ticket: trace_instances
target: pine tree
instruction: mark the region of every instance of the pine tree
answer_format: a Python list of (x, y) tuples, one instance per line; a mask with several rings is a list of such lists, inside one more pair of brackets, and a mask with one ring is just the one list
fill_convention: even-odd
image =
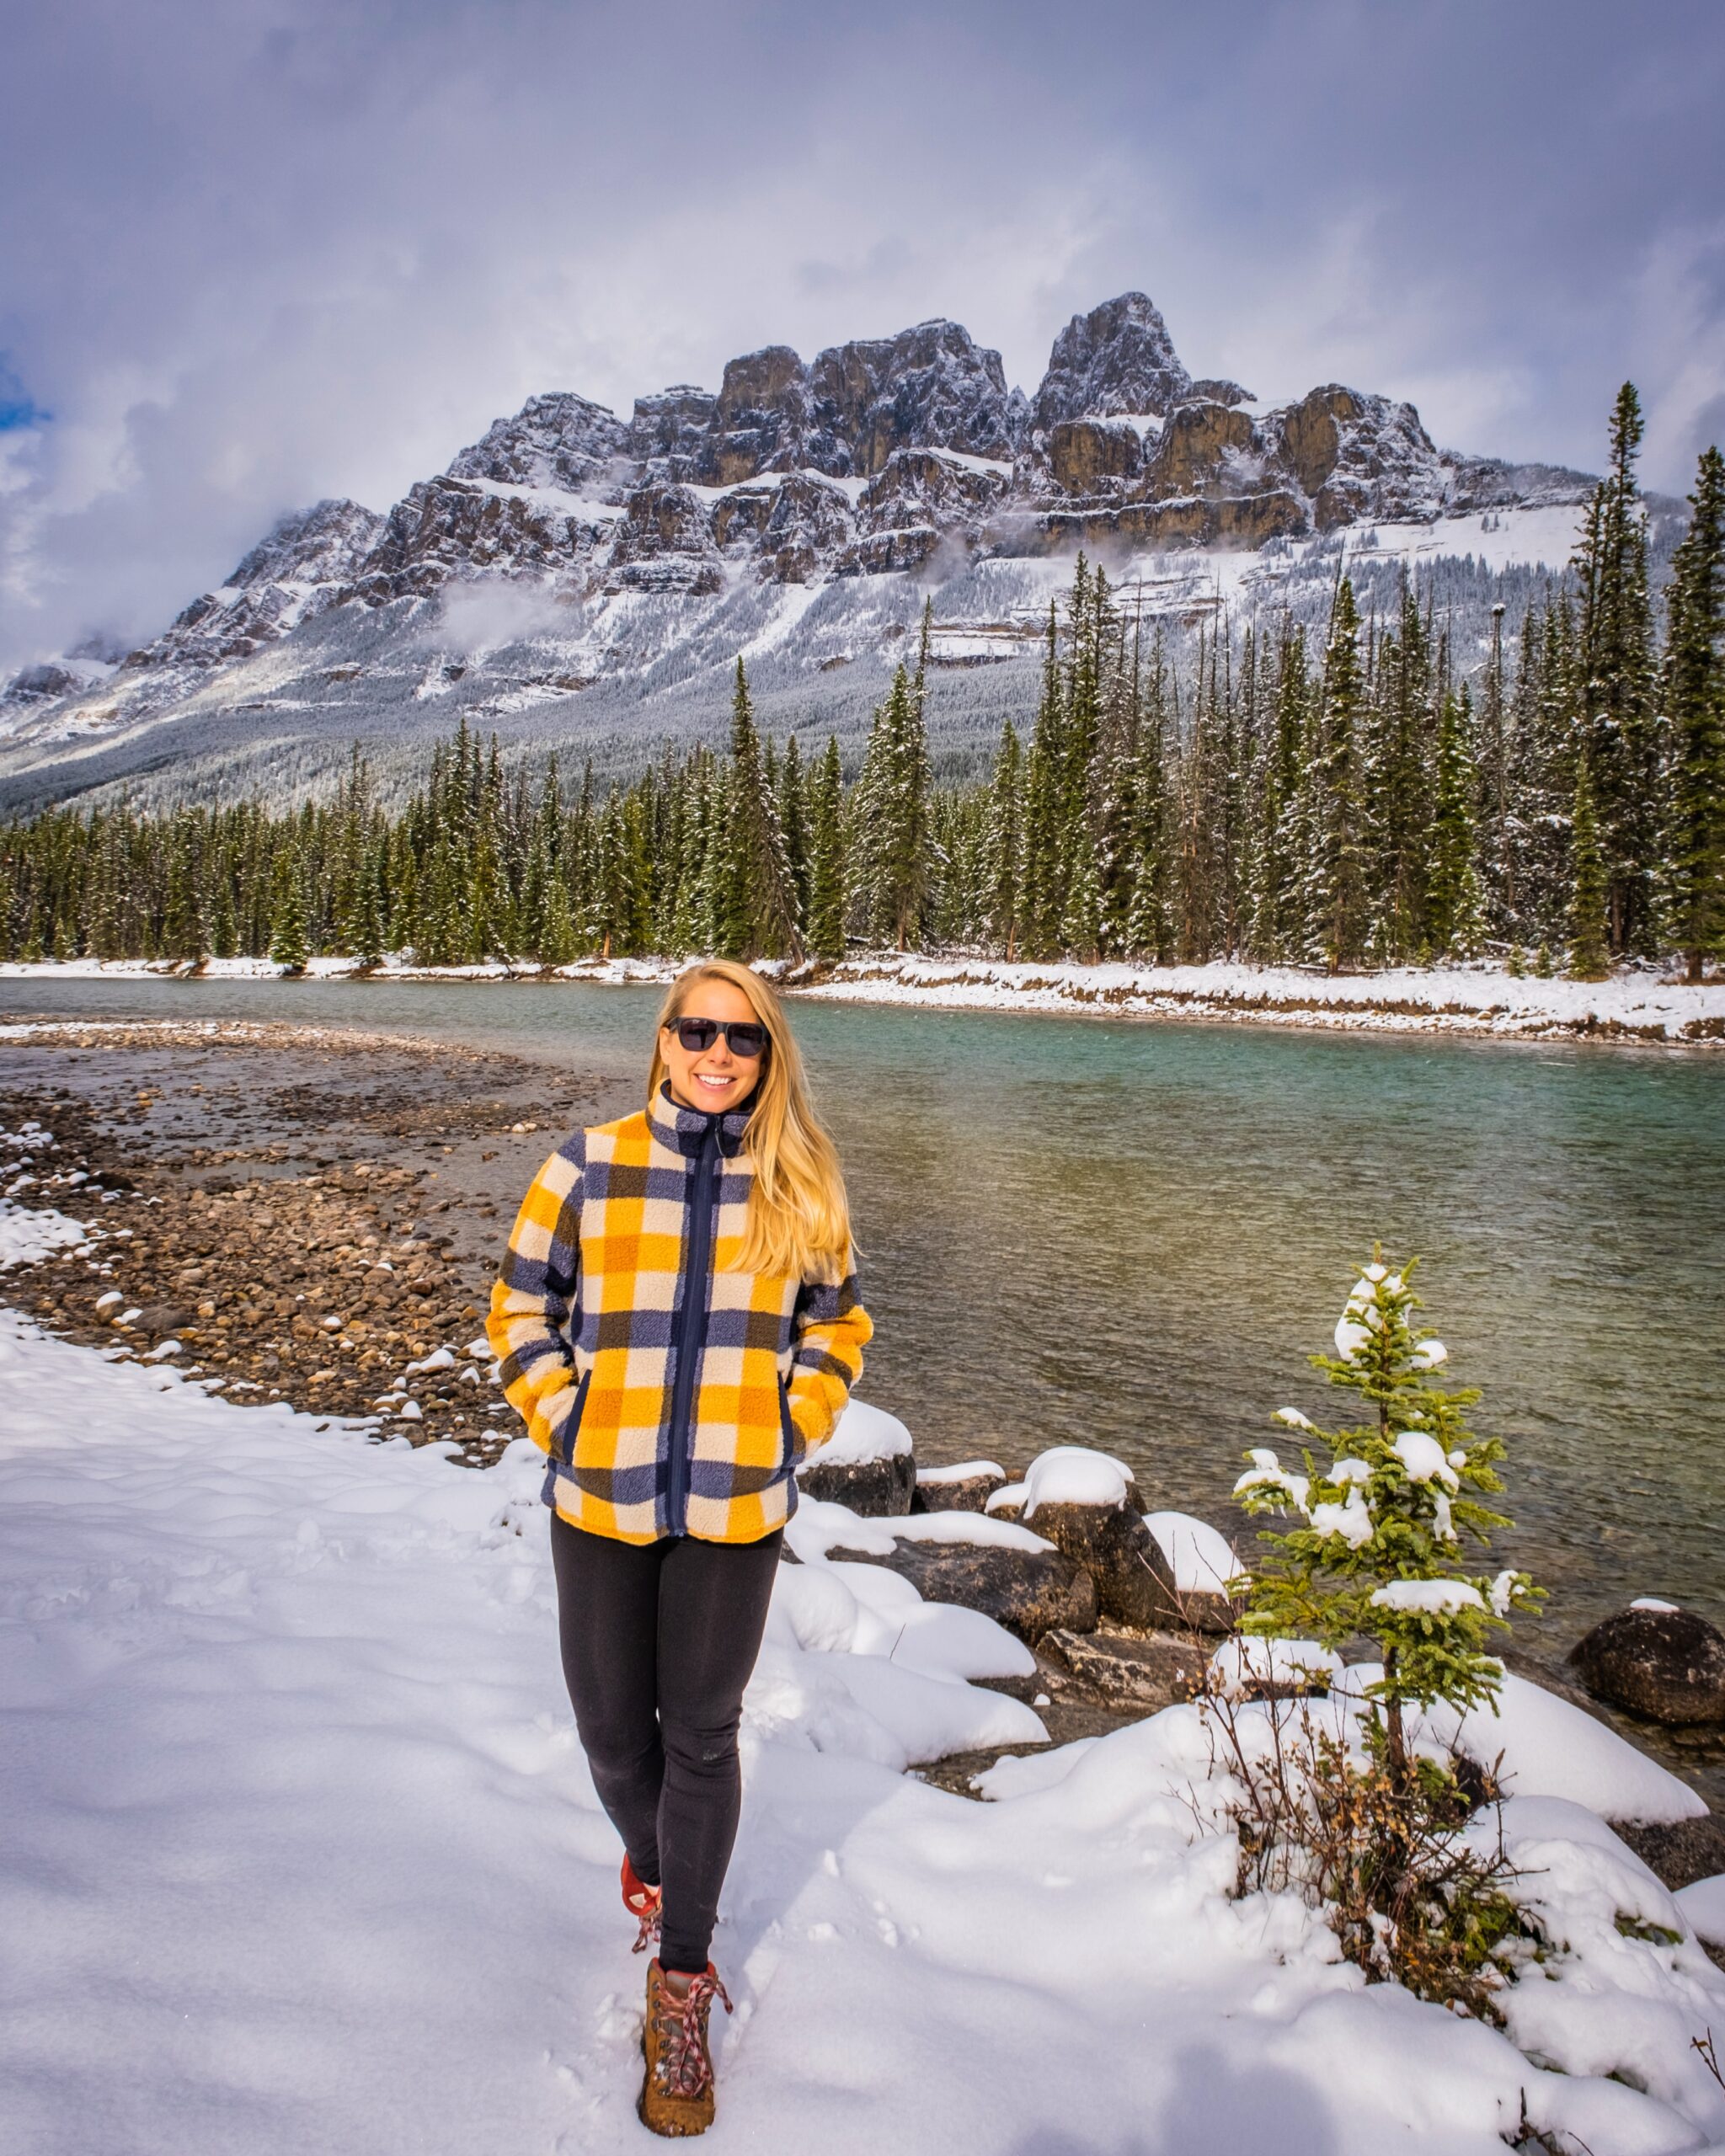
[(1658, 776), (1653, 719), (1654, 666), (1646, 522), (1634, 470), (1644, 427), (1634, 384), (1623, 384), (1610, 419), (1610, 468), (1591, 499), (1574, 568), (1581, 587), (1580, 672), (1583, 734), (1606, 873), (1610, 942), (1613, 954), (1653, 955), (1658, 928), (1653, 857), (1656, 845)]
[(791, 877), (776, 799), (768, 783), (743, 661), (736, 661), (732, 717), (725, 842), (728, 867), (724, 884), (716, 891), (715, 949), (734, 958), (800, 956), (802, 948)]
[(1425, 937), (1434, 954), (1466, 958), (1477, 955), (1483, 933), (1483, 890), (1478, 867), (1478, 835), (1476, 808), (1477, 779), (1471, 744), (1471, 698), (1465, 685), (1459, 694), (1452, 691), (1443, 700), (1437, 744), (1436, 798), (1432, 823), (1429, 880), (1425, 906)]
[(1272, 1448), (1256, 1449), (1235, 1492), (1252, 1512), (1298, 1515), (1297, 1525), (1263, 1537), (1274, 1554), (1252, 1585), (1242, 1629), (1252, 1635), (1309, 1637), (1333, 1652), (1360, 1636), (1377, 1643), (1384, 1674), (1365, 1689), (1382, 1715), (1381, 1744), (1393, 1785), (1405, 1790), (1413, 1771), (1406, 1710), (1443, 1700), (1464, 1710), (1493, 1700), (1502, 1682), (1502, 1666), (1487, 1651), (1492, 1636), (1531, 1595), (1525, 1575), (1507, 1571), (1487, 1578), (1460, 1571), (1463, 1536), (1483, 1544), (1508, 1521), (1480, 1502), (1503, 1488), (1494, 1468), (1504, 1452), (1498, 1438), (1476, 1438), (1464, 1420), (1478, 1391), (1443, 1390), (1432, 1377), (1448, 1358), (1443, 1343), (1414, 1321), (1419, 1302), (1408, 1284), (1415, 1263), (1396, 1271), (1377, 1252), (1355, 1283), (1335, 1331), (1336, 1354), (1310, 1358), (1334, 1386), (1359, 1395), (1367, 1420), (1334, 1434), (1319, 1429), (1295, 1408), (1282, 1408), (1275, 1419), (1306, 1438), (1302, 1472), (1286, 1471)]
[(1671, 739), (1671, 806), (1667, 846), (1670, 917), (1690, 982), (1701, 982), (1706, 957), (1725, 958), (1725, 460), (1715, 446), (1700, 459), (1690, 528), (1674, 560), (1664, 682), (1665, 711)]
[(279, 857), (275, 883), (276, 894), (272, 921), (270, 958), (290, 976), (303, 974), (308, 959), (305, 903), (299, 860), (293, 849), (288, 848)]
[(779, 818), (790, 884), (794, 921), (799, 931), (805, 931), (810, 900), (810, 867), (807, 787), (796, 736), (793, 733), (788, 739), (778, 787)]
[(1332, 609), (1322, 694), (1317, 752), (1311, 762), (1312, 852), (1306, 894), (1308, 953), (1333, 972), (1356, 968), (1364, 958), (1369, 920), (1365, 853), (1362, 725), (1364, 698), (1358, 643), (1359, 622), (1351, 579), (1341, 579)]
[(1009, 962), (1016, 957), (1020, 924), (1021, 875), (1023, 842), (1023, 758), (1017, 734), (1009, 718), (1003, 724), (989, 789), (983, 845), (982, 889), (977, 939), (1000, 951)]
[(867, 932), (873, 941), (894, 943), (900, 951), (916, 947), (930, 897), (932, 861), (927, 750), (918, 694), (902, 664), (895, 672), (889, 696), (875, 713), (862, 777), (858, 787), (852, 851), (853, 873)]
[(1608, 907), (1610, 887), (1594, 801), (1589, 758), (1584, 751), (1578, 760), (1572, 824), (1573, 880), (1568, 918), (1571, 977), (1583, 981), (1605, 979), (1609, 972)]
[(808, 943), (813, 955), (830, 963), (843, 958), (845, 950), (846, 858), (841, 760), (836, 738), (830, 736), (813, 782), (809, 807), (809, 892), (808, 917)]

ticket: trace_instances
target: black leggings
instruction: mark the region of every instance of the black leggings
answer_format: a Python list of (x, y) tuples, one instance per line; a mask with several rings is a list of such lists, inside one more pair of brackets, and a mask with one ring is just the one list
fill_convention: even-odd
[(697, 1973), (706, 1969), (720, 1892), (734, 1844), (741, 1802), (737, 1738), (742, 1695), (759, 1654), (782, 1534), (779, 1531), (751, 1544), (720, 1544), (681, 1537), (639, 1546), (574, 1528), (553, 1513), (552, 1532), (563, 1667), (579, 1732), (597, 1791), (640, 1881), (664, 1886), (661, 1964), (666, 1970)]

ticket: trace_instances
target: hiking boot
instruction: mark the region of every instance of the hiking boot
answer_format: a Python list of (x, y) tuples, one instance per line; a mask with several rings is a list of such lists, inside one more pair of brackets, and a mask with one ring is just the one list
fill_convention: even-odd
[(681, 1998), (672, 1992), (656, 1957), (649, 1965), (644, 2045), (647, 2071), (637, 2110), (644, 2125), (656, 2134), (669, 2137), (701, 2134), (713, 2123), (715, 2106), (713, 2067), (708, 2041), (708, 2020), (714, 1996), (731, 2012), (731, 2003), (711, 1963), (691, 1982), (687, 1993)]
[(662, 1892), (659, 1886), (647, 1886), (639, 1880), (627, 1854), (622, 1866), (622, 1892), (625, 1908), (637, 1919), (639, 1929), (631, 1952), (639, 1953), (657, 1942), (660, 1935)]

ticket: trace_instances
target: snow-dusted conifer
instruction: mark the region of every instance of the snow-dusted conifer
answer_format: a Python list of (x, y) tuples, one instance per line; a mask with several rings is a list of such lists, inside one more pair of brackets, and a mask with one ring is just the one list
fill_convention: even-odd
[(1706, 958), (1725, 958), (1725, 459), (1715, 446), (1700, 459), (1689, 531), (1676, 552), (1669, 601), (1669, 627), (1664, 686), (1666, 716), (1671, 735), (1671, 805), (1667, 847), (1669, 916), (1690, 982), (1700, 982)]
[(1414, 1321), (1420, 1304), (1409, 1283), (1414, 1263), (1397, 1269), (1376, 1252), (1354, 1286), (1335, 1331), (1335, 1353), (1310, 1358), (1335, 1387), (1359, 1396), (1365, 1419), (1332, 1434), (1294, 1407), (1279, 1409), (1276, 1419), (1304, 1439), (1300, 1468), (1290, 1470), (1270, 1447), (1253, 1449), (1236, 1493), (1251, 1512), (1295, 1516), (1290, 1529), (1263, 1536), (1273, 1554), (1252, 1582), (1242, 1630), (1258, 1636), (1310, 1637), (1333, 1652), (1357, 1636), (1377, 1643), (1383, 1670), (1365, 1689), (1381, 1712), (1384, 1758), (1393, 1782), (1404, 1784), (1410, 1770), (1406, 1710), (1441, 1700), (1465, 1709), (1494, 1697), (1502, 1668), (1487, 1648), (1531, 1592), (1525, 1576), (1510, 1569), (1489, 1577), (1464, 1569), (1464, 1541), (1482, 1544), (1507, 1521), (1481, 1501), (1503, 1487), (1494, 1468), (1504, 1452), (1500, 1439), (1473, 1436), (1464, 1419), (1477, 1390), (1444, 1389), (1434, 1376), (1448, 1359), (1444, 1343)]

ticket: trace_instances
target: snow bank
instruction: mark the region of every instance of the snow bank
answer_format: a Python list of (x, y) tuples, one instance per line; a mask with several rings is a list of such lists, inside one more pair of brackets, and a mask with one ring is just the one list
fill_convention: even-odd
[[(184, 1378), (53, 1341), (0, 1314), (0, 2055), (8, 2143), (36, 2156), (86, 2156), (93, 2145), (200, 2156), (296, 2156), (326, 2149), (409, 2156), (635, 2146), (641, 1971), (617, 1893), (617, 1849), (575, 1742), (560, 1678), (537, 1455), (519, 1443), (484, 1473), (272, 1408), (228, 1407)], [(903, 1761), (974, 1728), (994, 1743), (1031, 1710), (963, 1682), (1001, 1643), (875, 1567), (823, 1563), (819, 1545), (951, 1520), (868, 1522), (809, 1502), (796, 1522), (805, 1562), (783, 1566), (743, 1731), (747, 1801), (714, 1951), (738, 2009), (718, 2029), (722, 2143), (741, 2148), (816, 2144), (829, 2156), (1097, 2148), (1158, 2155), (1498, 2156), (1524, 2116), (1605, 2156), (1648, 2156), (1725, 2134), (1725, 2099), (1687, 2074), (1686, 2031), (1725, 2025), (1725, 1985), (1655, 1940), (1623, 1935), (1595, 1978), (1619, 2041), (1587, 2034), (1587, 1985), (1573, 1973), (1552, 1986), (1556, 2047), (1638, 2076), (1656, 2092), (1534, 2067), (1503, 2035), (1360, 1982), (1313, 1913), (1288, 1897), (1233, 1901), (1234, 1844), (1217, 1833), (1201, 1717), (1180, 1707), (1105, 1738), (1001, 1763), (980, 1806), (905, 1777)], [(1555, 1917), (1603, 1949), (1595, 1919), (1615, 1892), (1656, 1906), (1589, 1827), (1532, 1814), (1529, 1826), (1571, 1870), (1551, 1889)], [(1027, 1531), (976, 1519), (985, 1540)]]
[[(1486, 1766), (1502, 1755), (1504, 1786), (1517, 1796), (1562, 1798), (1583, 1805), (1605, 1819), (1639, 1823), (1664, 1823), (1705, 1815), (1707, 1806), (1696, 1791), (1584, 1710), (1512, 1673), (1506, 1673), (1496, 1707), (1477, 1709), (1461, 1717), (1445, 1706), (1433, 1709), (1425, 1724), (1439, 1742), (1451, 1743)], [(1367, 1664), (1356, 1673), (1364, 1682), (1378, 1673)]]
[(1716, 1945), (1725, 1946), (1725, 1874), (1694, 1882), (1674, 1897), (1686, 1926), (1696, 1935)]
[(1180, 1513), (1163, 1511), (1147, 1514), (1145, 1523), (1172, 1572), (1176, 1590), (1182, 1593), (1225, 1593), (1229, 1582), (1244, 1572), (1231, 1545), (1218, 1530), (1200, 1519)]
[(883, 955), (846, 962), (825, 982), (799, 993), (846, 1001), (928, 1004), (949, 1008), (1097, 1011), (1097, 1015), (1194, 1017), (1391, 1031), (1450, 1031), (1541, 1037), (1576, 1033), (1609, 1038), (1613, 1029), (1653, 1040), (1717, 1039), (1725, 1029), (1725, 980), (1695, 986), (1634, 972), (1597, 984), (1513, 976), (1493, 963), (1334, 976), (1228, 962), (1164, 967), (1114, 964), (1025, 963)]

